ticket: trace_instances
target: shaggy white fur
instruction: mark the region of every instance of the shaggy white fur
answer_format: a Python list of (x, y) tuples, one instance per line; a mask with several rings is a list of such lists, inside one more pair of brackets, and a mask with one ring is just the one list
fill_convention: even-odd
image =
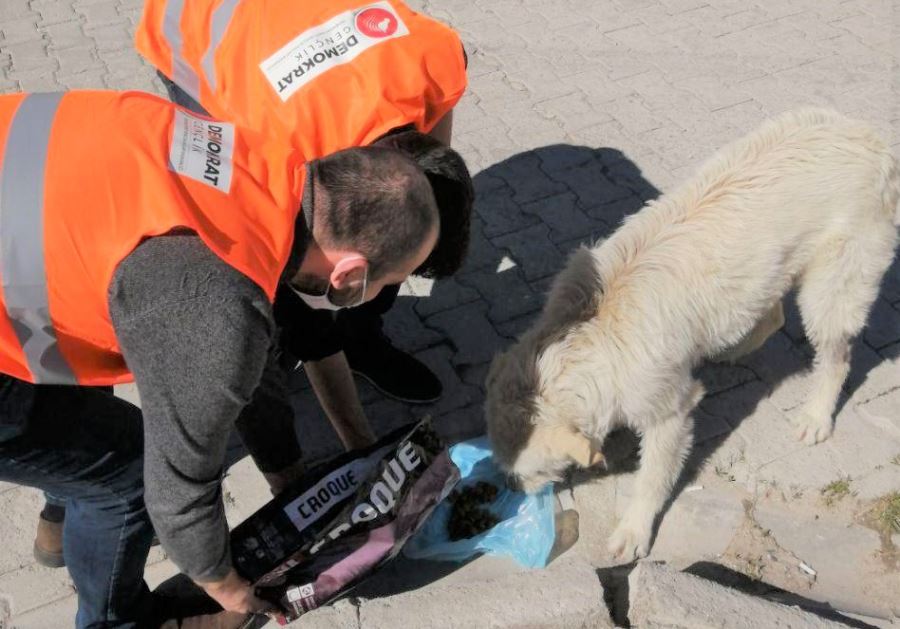
[(690, 181), (629, 217), (606, 242), (576, 251), (555, 281), (540, 319), (513, 347), (495, 359), (487, 380), (487, 425), (498, 462), (529, 491), (558, 479), (570, 464), (588, 465), (598, 460), (594, 449), (616, 425), (629, 425), (643, 437), (635, 497), (610, 539), (610, 550), (629, 559), (648, 554), (654, 522), (679, 475), (692, 440), (691, 410), (704, 394), (691, 369), (706, 357), (734, 358), (759, 346), (783, 324), (782, 297), (795, 286), (806, 332), (815, 351), (810, 398), (794, 418), (798, 438), (811, 445), (830, 437), (837, 399), (849, 367), (849, 343), (862, 329), (898, 240), (900, 173), (890, 152), (869, 126), (827, 110), (807, 109), (781, 115), (713, 156)]

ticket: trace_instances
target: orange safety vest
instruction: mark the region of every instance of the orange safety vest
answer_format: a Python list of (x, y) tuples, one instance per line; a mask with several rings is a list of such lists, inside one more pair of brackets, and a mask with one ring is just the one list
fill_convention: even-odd
[(412, 124), (425, 133), (457, 103), (467, 85), (463, 47), (456, 33), (447, 26), (415, 12), (397, 0), (192, 0), (148, 0), (136, 34), (136, 48), (145, 58), (216, 117), (233, 121), (270, 138), (285, 138), (309, 160), (346, 148), (365, 145), (396, 127)]
[(156, 96), (137, 92), (84, 92), (0, 95), (0, 372), (39, 384), (108, 385), (132, 380), (120, 350), (108, 311), (107, 292), (117, 265), (145, 238), (183, 227), (194, 230), (217, 256), (255, 282), (273, 300), (278, 279), (288, 259), (306, 171), (296, 152), (279, 144), (250, 153), (244, 132), (236, 132), (234, 125), (191, 114)]

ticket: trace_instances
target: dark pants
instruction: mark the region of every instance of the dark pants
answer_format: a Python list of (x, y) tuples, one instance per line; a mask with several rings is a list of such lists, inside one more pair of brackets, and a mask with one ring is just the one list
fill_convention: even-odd
[(381, 333), (383, 326), (383, 316), (393, 305), (398, 295), (400, 287), (399, 285), (386, 285), (374, 299), (358, 307), (343, 309), (336, 313), (336, 320), (344, 340), (344, 344), (362, 343)]
[(151, 596), (142, 577), (153, 533), (143, 501), (143, 442), (141, 413), (137, 407), (113, 396), (108, 390), (86, 387), (34, 385), (0, 374), (0, 480), (39, 488), (66, 503), (63, 552), (67, 567), (78, 591), (79, 605), (76, 620), (77, 627), (134, 627), (153, 626)]

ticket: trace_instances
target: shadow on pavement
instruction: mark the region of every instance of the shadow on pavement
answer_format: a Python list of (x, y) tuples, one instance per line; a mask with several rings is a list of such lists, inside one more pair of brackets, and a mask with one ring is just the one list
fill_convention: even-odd
[[(824, 620), (841, 623), (849, 627), (860, 629), (874, 629), (873, 625), (849, 617), (825, 603), (806, 598), (758, 580), (753, 579), (744, 574), (712, 562), (697, 562), (686, 568), (684, 572), (736, 590), (742, 593), (791, 607), (795, 606)], [(603, 585), (605, 602), (617, 627), (627, 628), (632, 626), (629, 620), (630, 594), (629, 577), (636, 564), (629, 564), (597, 570), (598, 577)]]
[(746, 594), (763, 598), (788, 606), (796, 606), (804, 611), (830, 621), (842, 623), (850, 627), (861, 629), (874, 629), (873, 625), (861, 621), (847, 616), (832, 608), (829, 604), (806, 598), (758, 580), (753, 579), (744, 574), (712, 562), (696, 562), (683, 571), (734, 589)]

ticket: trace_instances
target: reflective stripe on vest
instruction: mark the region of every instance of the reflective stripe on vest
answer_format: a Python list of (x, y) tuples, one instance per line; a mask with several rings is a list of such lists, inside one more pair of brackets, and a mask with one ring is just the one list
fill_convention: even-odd
[(242, 0), (224, 0), (213, 12), (210, 28), (210, 38), (208, 47), (204, 54), (202, 61), (202, 66), (205, 77), (208, 84), (213, 91), (216, 89), (215, 64), (214, 57), (217, 50), (231, 21), (234, 11)]
[(195, 100), (199, 102), (199, 79), (194, 70), (183, 57), (183, 43), (181, 31), (181, 20), (186, 0), (168, 0), (164, 14), (163, 33), (168, 42), (172, 52), (172, 80)]
[(11, 122), (0, 175), (0, 273), (6, 312), (22, 348), (36, 384), (77, 384), (77, 378), (60, 351), (50, 315), (44, 251), (44, 177), (50, 133), (62, 93), (31, 94), (22, 101)]

